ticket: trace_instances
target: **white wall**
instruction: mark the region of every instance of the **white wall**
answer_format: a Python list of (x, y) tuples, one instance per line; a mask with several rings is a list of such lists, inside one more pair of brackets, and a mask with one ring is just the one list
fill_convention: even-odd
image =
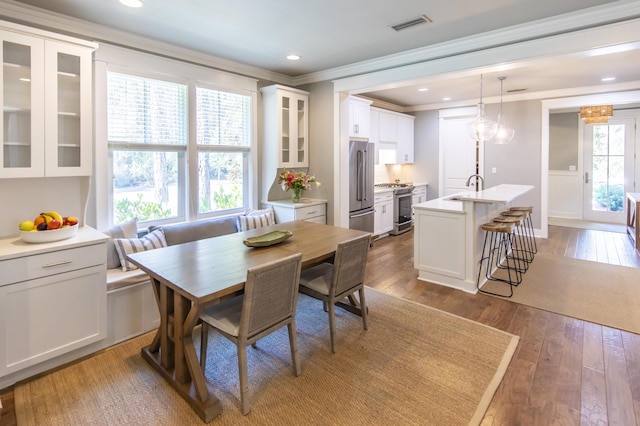
[(413, 177), (414, 182), (428, 183), (428, 188), (427, 199), (431, 199), (438, 198), (439, 176), (439, 163), (438, 165), (439, 150), (438, 111), (423, 111), (415, 114), (414, 127), (414, 154)]

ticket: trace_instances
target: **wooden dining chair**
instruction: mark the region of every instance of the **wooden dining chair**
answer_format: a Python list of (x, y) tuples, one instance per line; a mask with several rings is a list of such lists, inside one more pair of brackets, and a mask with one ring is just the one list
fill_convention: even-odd
[(292, 359), (295, 375), (299, 376), (301, 372), (300, 364), (297, 355), (297, 348), (295, 316), (298, 293), (302, 254), (298, 253), (288, 257), (249, 269), (243, 294), (224, 301), (218, 304), (208, 307), (200, 317), (202, 324), (200, 364), (205, 372), (209, 327), (213, 327), (237, 346), (240, 389), (241, 412), (245, 415), (251, 410), (248, 395), (247, 346), (252, 345), (263, 337), (287, 325)]
[(363, 329), (367, 330), (367, 310), (365, 302), (364, 282), (365, 270), (370, 241), (370, 234), (339, 243), (333, 263), (323, 263), (302, 272), (300, 284), (300, 292), (323, 301), (325, 311), (328, 311), (330, 330), (331, 351), (336, 353), (335, 332), (335, 303), (347, 297), (351, 297), (358, 291), (363, 325)]

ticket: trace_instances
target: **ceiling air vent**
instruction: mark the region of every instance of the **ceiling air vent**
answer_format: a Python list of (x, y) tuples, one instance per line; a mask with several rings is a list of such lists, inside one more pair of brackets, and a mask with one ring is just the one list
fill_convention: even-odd
[(523, 92), (527, 90), (527, 88), (521, 88), (519, 89), (513, 89), (505, 91), (508, 93), (514, 93)]
[(429, 17), (425, 15), (422, 15), (418, 17), (407, 21), (396, 24), (391, 26), (394, 30), (399, 31), (421, 24), (426, 23), (431, 23), (432, 21)]

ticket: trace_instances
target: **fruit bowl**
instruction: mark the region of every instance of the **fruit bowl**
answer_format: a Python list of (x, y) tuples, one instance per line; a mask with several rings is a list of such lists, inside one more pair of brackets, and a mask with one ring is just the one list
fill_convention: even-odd
[(70, 238), (76, 235), (78, 228), (78, 224), (58, 229), (41, 231), (20, 231), (21, 237), (22, 240), (28, 243), (45, 243), (58, 241)]

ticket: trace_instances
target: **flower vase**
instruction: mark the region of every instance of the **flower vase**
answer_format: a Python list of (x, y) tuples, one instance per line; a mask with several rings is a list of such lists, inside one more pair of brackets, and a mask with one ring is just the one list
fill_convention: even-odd
[(301, 202), (303, 191), (303, 189), (299, 188), (294, 188), (292, 189), (293, 193), (292, 196), (292, 200), (294, 203), (298, 203)]

